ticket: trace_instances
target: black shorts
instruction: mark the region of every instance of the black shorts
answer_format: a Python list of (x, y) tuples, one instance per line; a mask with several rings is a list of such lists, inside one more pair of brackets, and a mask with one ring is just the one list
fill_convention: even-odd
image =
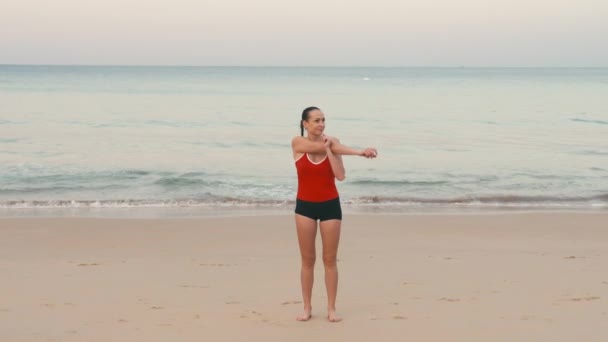
[(318, 220), (322, 221), (334, 219), (341, 220), (342, 218), (342, 214), (339, 197), (331, 200), (320, 202), (312, 202), (296, 199), (296, 204), (295, 213), (301, 215), (305, 216), (314, 220)]

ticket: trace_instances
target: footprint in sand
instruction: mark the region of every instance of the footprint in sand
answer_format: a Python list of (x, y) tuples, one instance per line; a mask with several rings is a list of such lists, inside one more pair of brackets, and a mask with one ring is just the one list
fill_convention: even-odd
[(261, 316), (262, 315), (261, 313), (254, 310), (247, 310), (246, 312), (240, 315), (240, 318), (249, 318), (249, 315)]
[(593, 296), (587, 296), (589, 297), (585, 297), (573, 298), (569, 300), (571, 301), (575, 301), (579, 302), (582, 301), (586, 301), (599, 300), (600, 298), (601, 297)]
[(287, 301), (280, 303), (283, 305), (296, 304), (300, 304), (303, 302), (298, 300), (293, 300), (291, 301)]
[[(395, 320), (404, 320), (408, 319), (407, 317), (399, 315), (395, 315), (391, 317), (391, 318)], [(371, 316), (370, 315), (369, 320), (383, 320), (383, 318), (379, 318), (375, 316)]]
[(418, 285), (421, 283), (413, 282), (402, 282), (401, 285)]
[(180, 287), (185, 288), (200, 288), (205, 289), (209, 288), (208, 286), (204, 286), (190, 285), (180, 285)]
[(277, 321), (272, 320), (264, 316), (262, 313), (255, 310), (247, 310), (246, 312), (242, 313), (239, 317), (242, 319), (248, 319), (266, 324), (272, 325), (275, 326), (284, 327), (285, 325)]
[(203, 263), (198, 265), (202, 266), (219, 267), (237, 266), (237, 264), (232, 264), (214, 263)]
[(118, 322), (121, 323), (126, 323), (129, 321), (124, 319), (119, 319)]
[(228, 301), (224, 303), (230, 305), (236, 304), (240, 304), (240, 302), (238, 301)]
[(101, 264), (95, 263), (81, 263), (76, 266), (98, 266)]
[(157, 310), (164, 309), (164, 307), (158, 306), (153, 306), (149, 309), (151, 309)]
[(457, 302), (461, 300), (457, 298), (449, 298), (444, 297), (439, 299), (439, 300), (442, 301), (453, 302)]

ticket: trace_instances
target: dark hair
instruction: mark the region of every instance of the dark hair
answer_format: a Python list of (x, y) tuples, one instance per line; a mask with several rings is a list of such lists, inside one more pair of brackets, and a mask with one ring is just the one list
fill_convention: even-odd
[(302, 115), (300, 123), (301, 132), (301, 136), (304, 136), (304, 130), (303, 121), (308, 120), (310, 111), (319, 110), (319, 108), (313, 106), (305, 109), (304, 110), (302, 113)]

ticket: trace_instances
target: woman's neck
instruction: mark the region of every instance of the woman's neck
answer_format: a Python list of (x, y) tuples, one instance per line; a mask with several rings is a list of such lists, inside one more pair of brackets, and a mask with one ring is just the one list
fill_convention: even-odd
[(307, 139), (308, 139), (312, 141), (322, 141), (322, 137), (319, 135), (314, 135), (309, 134), (307, 135)]

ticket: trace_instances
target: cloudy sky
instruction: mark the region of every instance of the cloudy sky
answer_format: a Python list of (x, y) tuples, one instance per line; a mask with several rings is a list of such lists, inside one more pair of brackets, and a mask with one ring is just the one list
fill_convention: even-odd
[(217, 65), (270, 66), (599, 66), (608, 66), (608, 0), (598, 0), (305, 0), (52, 0), (3, 0), (0, 4), (0, 64), (108, 64), (131, 65)]

